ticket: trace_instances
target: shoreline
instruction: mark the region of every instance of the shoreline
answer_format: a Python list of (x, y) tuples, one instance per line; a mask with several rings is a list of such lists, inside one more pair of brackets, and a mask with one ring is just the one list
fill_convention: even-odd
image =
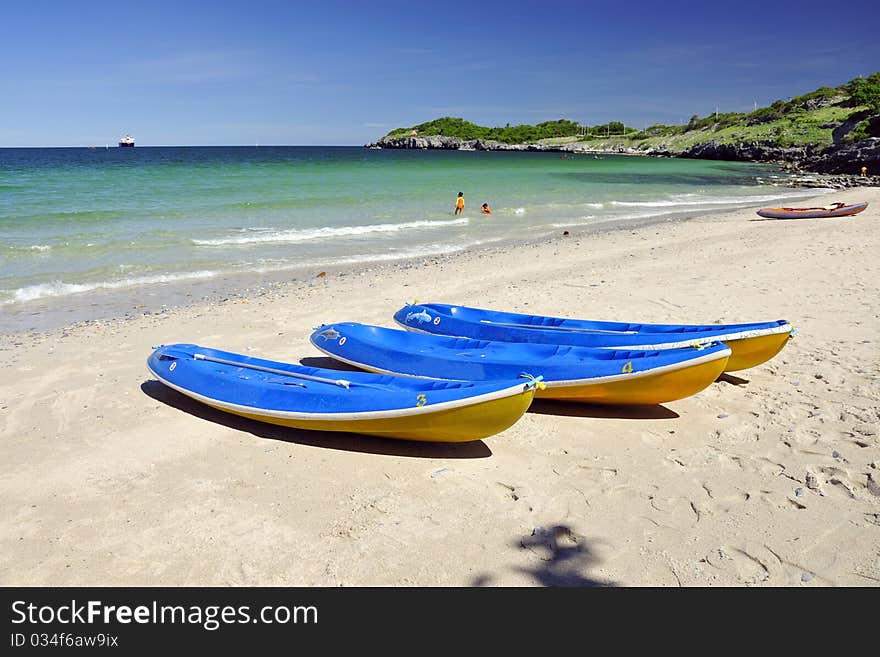
[[(8, 375), (0, 385), (5, 424), (0, 425), (0, 583), (5, 585), (524, 586), (878, 586), (880, 538), (880, 388), (878, 266), (874, 252), (880, 233), (880, 187), (840, 192), (840, 201), (869, 200), (869, 209), (854, 218), (759, 222), (752, 208), (702, 214), (691, 219), (555, 238), (544, 243), (443, 257), (409, 267), (385, 266), (354, 275), (332, 276), (258, 295), (46, 331), (0, 335), (0, 363)], [(325, 368), (332, 363), (307, 342), (314, 325), (349, 320), (393, 327), (392, 312), (413, 299), (563, 316), (653, 322), (727, 322), (789, 319), (800, 332), (770, 363), (721, 378), (695, 397), (644, 409), (603, 408), (541, 401), (510, 429), (483, 441), (451, 447), (275, 427), (223, 414), (183, 397), (153, 380), (144, 363), (156, 343), (189, 342)]]
[[(139, 316), (159, 314), (174, 310), (182, 310), (195, 305), (223, 303), (228, 300), (262, 296), (276, 292), (295, 292), (327, 282), (316, 277), (324, 270), (329, 277), (362, 276), (366, 274), (412, 269), (430, 261), (454, 264), (455, 258), (465, 258), (480, 253), (490, 254), (528, 247), (555, 241), (694, 219), (706, 213), (691, 209), (682, 209), (649, 216), (607, 220), (574, 225), (557, 229), (554, 234), (526, 239), (512, 238), (491, 241), (449, 252), (335, 264), (294, 265), (260, 272), (222, 272), (215, 276), (160, 283), (135, 285), (117, 290), (96, 289), (86, 292), (46, 297), (42, 299), (4, 304), (0, 321), (0, 338), (21, 333), (44, 333), (94, 321), (130, 320)], [(761, 205), (711, 210), (711, 214), (728, 214), (757, 208)], [(34, 318), (31, 326), (21, 326), (24, 317)], [(804, 198), (825, 188), (803, 191)], [(824, 193), (834, 193), (833, 188)]]

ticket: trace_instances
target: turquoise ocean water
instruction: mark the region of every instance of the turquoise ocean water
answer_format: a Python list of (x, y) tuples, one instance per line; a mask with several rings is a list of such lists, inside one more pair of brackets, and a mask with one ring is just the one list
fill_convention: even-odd
[[(137, 147), (133, 149), (0, 149), (0, 314), (0, 331), (26, 326), (24, 319), (54, 308), (96, 306), (124, 298), (127, 304), (144, 295), (156, 302), (185, 284), (233, 279), (238, 274), (290, 275), (361, 263), (399, 260), (511, 242), (519, 242), (632, 220), (650, 220), (685, 211), (694, 214), (814, 195), (817, 191), (786, 188), (786, 175), (764, 165), (693, 160), (535, 153), (374, 150), (356, 147)], [(467, 205), (462, 217), (453, 217), (454, 198), (462, 190)], [(487, 201), (495, 212), (490, 218), (480, 214), (479, 206)]]

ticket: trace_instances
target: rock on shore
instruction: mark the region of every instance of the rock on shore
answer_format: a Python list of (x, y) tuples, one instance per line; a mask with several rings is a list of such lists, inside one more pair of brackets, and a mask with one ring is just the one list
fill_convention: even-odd
[[(829, 174), (859, 174), (864, 165), (871, 177), (880, 174), (880, 138), (873, 137), (851, 144), (840, 143), (825, 148), (815, 145), (785, 148), (772, 141), (734, 144), (726, 144), (710, 141), (697, 144), (681, 151), (672, 151), (664, 147), (641, 149), (623, 145), (600, 148), (581, 142), (555, 145), (537, 143), (521, 144), (508, 144), (490, 140), (464, 140), (459, 138), (439, 135), (435, 136), (407, 136), (385, 137), (365, 146), (372, 148), (405, 149), (481, 150), (580, 153), (634, 154), (716, 160), (786, 163), (800, 169)], [(865, 184), (876, 184), (876, 180), (850, 180), (850, 185)]]
[(722, 144), (712, 141), (698, 144), (680, 153), (667, 153), (672, 156), (703, 159), (743, 161), (763, 161), (792, 163), (803, 169), (821, 173), (844, 174), (860, 174), (863, 166), (873, 175), (880, 173), (880, 138), (870, 138), (851, 144), (841, 143), (823, 149), (813, 146), (786, 148), (765, 144)]
[(491, 140), (476, 139), (472, 140), (463, 140), (458, 137), (438, 136), (418, 136), (384, 137), (373, 143), (366, 145), (370, 148), (405, 149), (432, 149), (455, 150), (494, 150), (517, 151), (548, 151), (561, 150), (557, 147), (540, 144), (508, 144)]
[(709, 141), (694, 145), (680, 152), (667, 154), (672, 156), (701, 159), (737, 161), (765, 161), (788, 162), (802, 162), (815, 156), (820, 149), (815, 146), (784, 148), (772, 143), (753, 143), (723, 144), (713, 141)]
[(809, 163), (809, 169), (824, 173), (860, 173), (861, 167), (865, 166), (871, 175), (880, 174), (880, 138), (875, 137), (851, 144), (842, 145), (825, 150)]

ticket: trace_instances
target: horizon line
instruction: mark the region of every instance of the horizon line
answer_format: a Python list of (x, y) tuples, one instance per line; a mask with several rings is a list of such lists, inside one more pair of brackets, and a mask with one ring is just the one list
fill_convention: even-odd
[(107, 150), (115, 149), (132, 150), (147, 148), (197, 148), (214, 147), (218, 148), (241, 147), (245, 148), (304, 147), (329, 147), (333, 148), (354, 147), (366, 147), (366, 144), (151, 144), (132, 147), (121, 147), (117, 145), (104, 144), (106, 146), (94, 145), (48, 146), (44, 145), (14, 146), (6, 146), (0, 145), (0, 149), (17, 149), (40, 148), (68, 149)]

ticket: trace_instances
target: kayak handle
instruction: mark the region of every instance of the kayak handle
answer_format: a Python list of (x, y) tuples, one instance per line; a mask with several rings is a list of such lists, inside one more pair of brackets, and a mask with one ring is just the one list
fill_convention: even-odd
[(208, 356), (201, 354), (194, 354), (193, 358), (196, 360), (201, 360), (250, 369), (271, 373), (314, 381), (323, 383), (327, 383), (349, 389), (351, 384), (348, 380), (340, 379), (336, 380), (328, 378), (310, 375), (279, 369), (246, 363)]

